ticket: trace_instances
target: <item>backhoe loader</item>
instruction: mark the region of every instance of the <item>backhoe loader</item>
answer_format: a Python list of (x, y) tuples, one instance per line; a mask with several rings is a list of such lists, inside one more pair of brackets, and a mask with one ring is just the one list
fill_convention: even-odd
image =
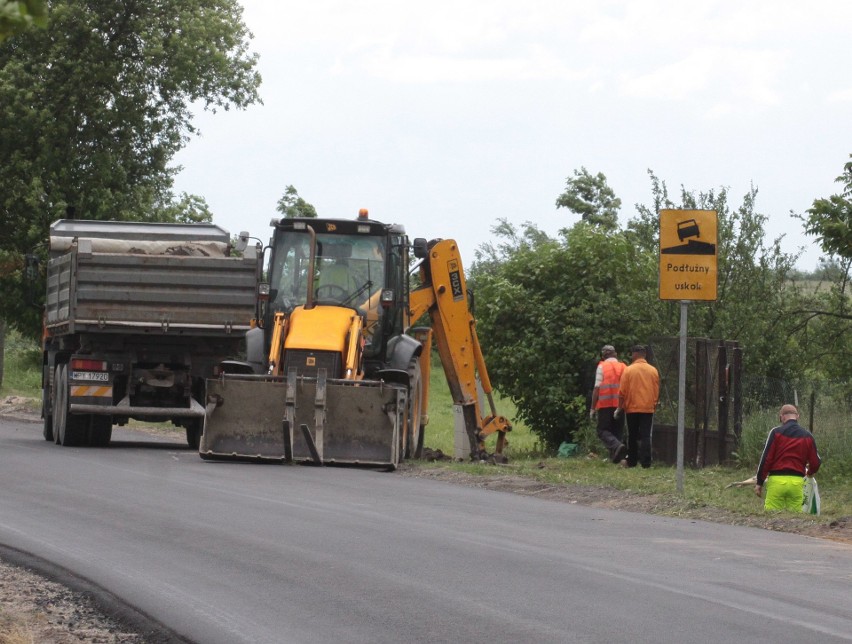
[[(246, 361), (225, 361), (218, 376), (207, 380), (206, 416), (199, 451), (206, 460), (224, 459), (368, 465), (394, 469), (405, 457), (421, 457), (427, 420), (431, 347), (436, 344), (454, 402), (461, 407), (471, 459), (503, 458), (510, 423), (495, 412), (491, 386), (477, 335), (459, 252), (455, 241), (415, 239), (411, 245), (402, 226), (373, 221), (363, 209), (355, 220), (299, 218), (272, 220), (272, 239), (263, 252), (268, 261), (264, 279), (259, 286), (255, 327), (248, 332)], [(408, 260), (411, 251), (418, 260), (410, 272), (419, 271), (419, 285), (412, 289)], [(488, 455), (484, 440), (496, 433), (495, 453)], [(411, 327), (428, 312), (431, 326)], [(490, 412), (483, 416), (478, 391), (482, 391)]]

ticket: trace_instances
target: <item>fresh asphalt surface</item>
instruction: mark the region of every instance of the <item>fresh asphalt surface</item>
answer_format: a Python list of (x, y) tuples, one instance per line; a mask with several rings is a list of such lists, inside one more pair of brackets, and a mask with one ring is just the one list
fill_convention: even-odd
[(852, 641), (852, 546), (782, 533), (582, 507), (367, 470), (205, 462), (187, 448), (116, 428), (110, 448), (62, 448), (42, 440), (40, 424), (0, 418), (0, 543), (69, 570), (154, 618), (183, 639), (204, 643), (267, 642), (796, 642)]

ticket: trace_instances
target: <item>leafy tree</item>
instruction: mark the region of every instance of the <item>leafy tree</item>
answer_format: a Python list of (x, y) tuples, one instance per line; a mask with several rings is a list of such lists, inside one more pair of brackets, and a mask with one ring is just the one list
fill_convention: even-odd
[(835, 180), (845, 185), (842, 194), (815, 200), (812, 208), (807, 211), (808, 217), (804, 219), (806, 232), (817, 237), (818, 242), (826, 253), (848, 259), (852, 258), (852, 160), (844, 165), (844, 173)]
[[(744, 364), (748, 373), (771, 374), (776, 377), (791, 377), (805, 369), (801, 362), (788, 360), (798, 347), (795, 332), (796, 323), (790, 316), (800, 298), (796, 285), (789, 279), (797, 257), (782, 252), (780, 245), (783, 236), (766, 243), (765, 232), (767, 216), (756, 210), (757, 189), (752, 186), (739, 207), (731, 206), (727, 188), (702, 192), (690, 191), (682, 187), (676, 199), (671, 197), (664, 182), (650, 171), (653, 206), (637, 205), (637, 216), (627, 223), (627, 235), (639, 247), (658, 258), (659, 230), (659, 210), (664, 209), (699, 209), (716, 210), (718, 218), (717, 261), (718, 296), (715, 302), (700, 303), (689, 308), (689, 335), (738, 341), (744, 349)], [(668, 320), (673, 321), (676, 315), (676, 304), (668, 303)]]
[[(651, 222), (655, 224), (659, 236), (659, 210), (663, 208), (681, 208), (693, 210), (715, 210), (718, 216), (717, 263), (718, 292), (716, 301), (697, 304), (689, 308), (689, 335), (694, 336), (737, 341), (743, 349), (743, 362), (746, 372), (756, 374), (770, 374), (775, 377), (793, 379), (803, 372), (805, 365), (802, 360), (790, 360), (790, 355), (800, 354), (799, 336), (795, 333), (797, 323), (790, 315), (801, 300), (800, 290), (790, 278), (797, 257), (781, 251), (782, 236), (768, 242), (764, 239), (767, 216), (756, 210), (757, 188), (752, 187), (743, 197), (742, 204), (738, 207), (731, 205), (727, 188), (695, 192), (682, 187), (676, 201), (670, 197), (665, 183), (650, 172), (654, 207), (637, 206), (638, 216), (628, 223), (629, 234), (635, 239), (647, 240)], [(670, 306), (671, 316), (676, 315), (673, 302)], [(656, 236), (654, 252), (658, 252)]]
[(159, 220), (165, 222), (194, 223), (207, 223), (212, 222), (213, 215), (205, 199), (199, 196), (186, 193), (182, 193), (179, 199), (171, 202), (159, 209), (156, 214)]
[(4, 41), (7, 37), (20, 32), (33, 25), (43, 27), (47, 25), (47, 9), (44, 0), (0, 0), (0, 42)]
[(565, 208), (581, 216), (582, 221), (598, 226), (605, 230), (612, 231), (618, 229), (618, 212), (621, 206), (621, 201), (609, 186), (603, 173), (592, 176), (584, 166), (574, 172), (574, 176), (567, 179), (565, 191), (557, 198), (556, 203), (557, 208)]
[(277, 203), (276, 210), (286, 218), (295, 218), (299, 217), (316, 218), (317, 213), (313, 205), (306, 202), (303, 198), (299, 196), (294, 186), (288, 185), (284, 194)]
[(637, 214), (623, 231), (582, 221), (551, 238), (528, 222), (519, 229), (501, 220), (493, 230), (496, 241), (479, 248), (470, 278), (478, 293), (478, 324), (494, 385), (516, 403), (519, 414), (551, 449), (583, 425), (584, 402), (600, 346), (607, 341), (621, 349), (653, 337), (677, 335), (679, 323), (679, 305), (658, 300), (659, 212), (660, 208), (715, 209), (719, 217), (718, 253), (719, 301), (691, 306), (689, 335), (740, 341), (745, 350), (746, 369), (752, 373), (785, 377), (801, 373), (805, 366), (789, 358), (799, 353), (795, 319), (789, 315), (801, 298), (797, 288), (787, 277), (796, 259), (780, 251), (780, 238), (768, 244), (764, 240), (766, 217), (755, 210), (756, 188), (749, 191), (738, 208), (730, 206), (727, 189), (695, 193), (682, 188), (676, 200), (670, 196), (665, 183), (651, 173), (653, 206), (637, 206)]
[(820, 273), (825, 279), (828, 288), (813, 288), (800, 307), (794, 312), (799, 323), (798, 332), (807, 343), (813, 366), (829, 378), (848, 380), (852, 374), (852, 305), (850, 299), (850, 272), (852, 268), (852, 160), (844, 165), (844, 173), (836, 180), (845, 186), (840, 194), (814, 200), (812, 208), (807, 211), (808, 217), (799, 217), (803, 222), (807, 233), (816, 236), (822, 248), (830, 256), (822, 262)]
[(807, 352), (812, 372), (820, 374), (823, 378), (849, 381), (852, 376), (852, 300), (850, 296), (850, 281), (852, 266), (852, 258), (826, 259), (823, 264), (826, 282), (810, 290), (794, 313), (799, 324), (797, 331)]
[(182, 211), (171, 187), (179, 167), (171, 164), (174, 156), (197, 131), (191, 121), (193, 104), (209, 110), (239, 108), (258, 102), (257, 56), (248, 50), (250, 35), (242, 21), (242, 9), (236, 0), (163, 0), (153, 3), (130, 0), (102, 0), (97, 2), (51, 1), (47, 30), (28, 30), (0, 44), (0, 191), (0, 263), (11, 268), (0, 276), (0, 286), (6, 296), (0, 300), (0, 317), (34, 334), (40, 319), (35, 308), (24, 305), (26, 289), (22, 279), (23, 256), (35, 249), (43, 256), (49, 224), (73, 207), (80, 218), (95, 219), (165, 221), (183, 217), (192, 220), (210, 215), (202, 199), (183, 195), (190, 211)]
[(480, 247), (470, 277), (477, 291), (478, 327), (494, 385), (517, 404), (519, 416), (528, 423), (548, 447), (555, 447), (584, 422), (585, 398), (601, 344), (608, 341), (622, 348), (660, 328), (656, 308), (656, 267), (653, 257), (635, 248), (624, 235), (581, 222), (551, 238), (528, 222), (519, 230), (503, 220), (492, 230), (501, 242)]

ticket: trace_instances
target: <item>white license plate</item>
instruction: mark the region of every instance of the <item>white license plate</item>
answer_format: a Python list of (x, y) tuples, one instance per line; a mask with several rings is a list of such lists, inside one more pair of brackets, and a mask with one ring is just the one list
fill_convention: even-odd
[(71, 380), (84, 381), (109, 382), (109, 374), (106, 372), (75, 371), (71, 373)]

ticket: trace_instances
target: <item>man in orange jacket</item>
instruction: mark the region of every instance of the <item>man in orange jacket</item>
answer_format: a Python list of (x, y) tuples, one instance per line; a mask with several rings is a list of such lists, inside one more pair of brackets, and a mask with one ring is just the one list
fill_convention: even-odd
[(614, 416), (619, 402), (619, 386), (622, 374), (625, 368), (625, 364), (617, 359), (617, 354), (613, 345), (604, 345), (601, 350), (601, 360), (597, 367), (595, 384), (592, 395), (590, 414), (591, 419), (597, 418), (597, 435), (609, 451), (609, 457), (613, 463), (619, 463), (627, 454), (627, 448), (622, 441), (623, 427), (623, 418)]
[(635, 345), (631, 351), (632, 362), (625, 369), (620, 382), (619, 405), (615, 415), (625, 412), (628, 432), (628, 449), (626, 463), (628, 467), (633, 467), (638, 463), (644, 468), (650, 467), (652, 458), (652, 440), (653, 418), (659, 396), (659, 374), (656, 368), (649, 364), (646, 359), (646, 348), (642, 345)]

